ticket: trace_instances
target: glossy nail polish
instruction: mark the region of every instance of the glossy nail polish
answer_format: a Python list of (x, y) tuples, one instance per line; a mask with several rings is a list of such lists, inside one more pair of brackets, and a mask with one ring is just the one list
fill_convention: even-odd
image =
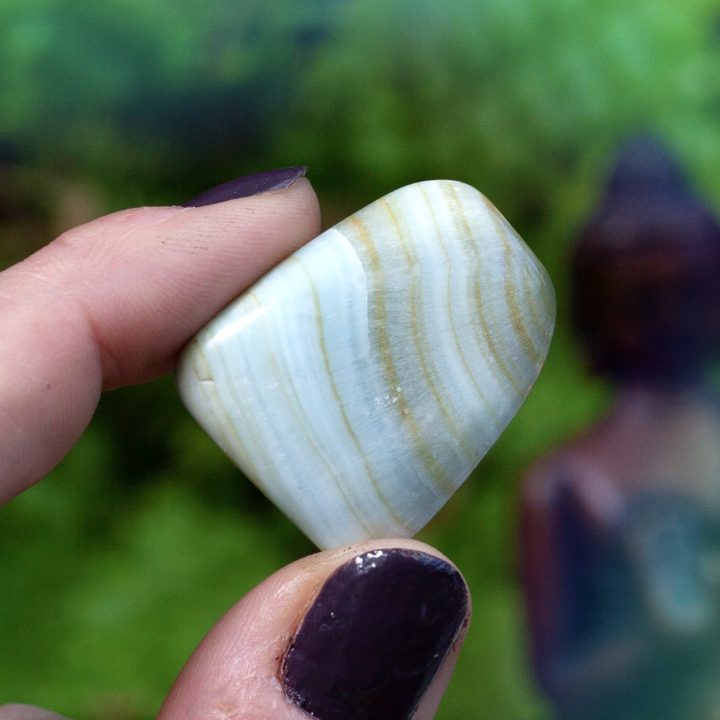
[(320, 720), (408, 720), (467, 620), (469, 604), (466, 585), (458, 572), (445, 561), (424, 553), (402, 549), (382, 549), (359, 555), (342, 566), (328, 579), (305, 616), (286, 654), (280, 672), (286, 695), (295, 704)]
[(244, 176), (234, 179), (212, 188), (194, 197), (182, 205), (186, 207), (199, 207), (223, 202), (233, 199), (247, 197), (273, 191), (281, 190), (289, 187), (307, 173), (307, 166), (295, 166), (287, 168), (278, 169)]

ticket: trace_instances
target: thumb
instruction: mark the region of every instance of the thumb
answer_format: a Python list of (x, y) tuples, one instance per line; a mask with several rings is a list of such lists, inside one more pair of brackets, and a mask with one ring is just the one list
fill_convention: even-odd
[(179, 676), (159, 714), (159, 720), (193, 720), (200, 718), (263, 720), (300, 720), (310, 715), (321, 720), (426, 720), (433, 717), (450, 677), (469, 619), (470, 607), (467, 586), (458, 571), (434, 549), (413, 540), (376, 540), (313, 555), (283, 568), (253, 590), (221, 619), (199, 646)]

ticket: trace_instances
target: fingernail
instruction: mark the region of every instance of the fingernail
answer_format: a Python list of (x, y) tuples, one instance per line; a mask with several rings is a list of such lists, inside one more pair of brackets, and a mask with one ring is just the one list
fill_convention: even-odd
[(182, 205), (186, 207), (199, 207), (223, 202), (233, 199), (247, 197), (273, 191), (281, 190), (289, 187), (307, 173), (307, 166), (295, 166), (287, 168), (278, 169), (247, 175), (234, 179), (212, 188), (194, 197)]
[(368, 551), (343, 565), (327, 580), (303, 620), (284, 658), (281, 676), (286, 695), (293, 703), (320, 720), (405, 720), (411, 716), (467, 619), (468, 597), (466, 586), (460, 574), (445, 561), (424, 553), (402, 549)]

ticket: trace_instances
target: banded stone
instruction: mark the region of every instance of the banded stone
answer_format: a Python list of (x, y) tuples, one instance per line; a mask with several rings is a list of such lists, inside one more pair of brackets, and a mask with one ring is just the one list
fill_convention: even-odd
[(349, 217), (288, 257), (211, 321), (186, 348), (178, 366), (180, 395), (196, 419), (243, 471), (322, 549), (369, 538), (411, 536), (427, 523), (476, 466), (519, 408), (536, 378), (548, 350), (555, 316), (553, 288), (543, 267), (494, 206), (473, 187), (454, 181), (427, 181), (401, 188)]

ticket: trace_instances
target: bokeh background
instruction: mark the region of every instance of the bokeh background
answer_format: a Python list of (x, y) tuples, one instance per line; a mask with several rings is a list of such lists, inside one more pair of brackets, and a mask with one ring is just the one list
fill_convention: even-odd
[[(421, 536), (453, 558), (469, 579), (476, 616), (439, 718), (539, 720), (553, 717), (532, 686), (517, 573), (517, 490), (523, 470), (535, 458), (603, 413), (611, 389), (587, 376), (567, 324), (567, 259), (575, 231), (598, 197), (617, 144), (637, 130), (651, 130), (667, 140), (712, 205), (720, 203), (720, 3), (716, 0), (356, 0), (96, 0), (1, 0), (0, 5), (0, 268), (31, 252), (68, 226), (132, 204), (174, 204), (233, 176), (278, 166), (307, 163), (328, 225), (401, 184), (431, 177), (461, 179), (478, 187), (494, 201), (549, 269), (559, 294), (558, 328), (546, 367), (526, 405), (471, 479)], [(82, 720), (138, 720), (152, 717), (185, 659), (217, 618), (254, 584), (286, 563), (313, 550), (312, 545), (237, 472), (183, 410), (171, 378), (106, 395), (85, 438), (46, 481), (0, 510), (0, 700), (41, 704)]]

